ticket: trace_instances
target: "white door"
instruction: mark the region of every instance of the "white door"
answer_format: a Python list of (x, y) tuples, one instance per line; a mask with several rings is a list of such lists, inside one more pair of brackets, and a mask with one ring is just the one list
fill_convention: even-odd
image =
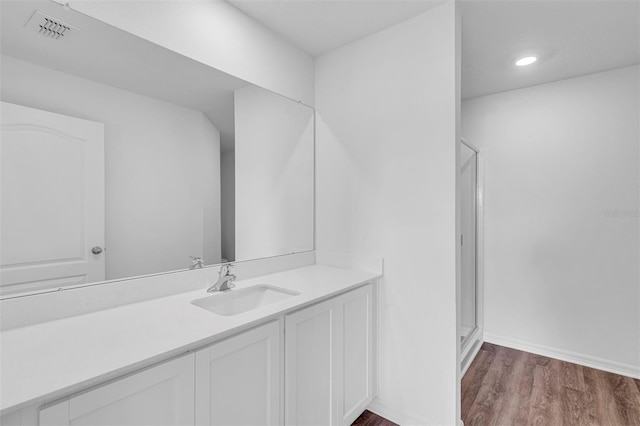
[(6, 294), (100, 281), (105, 280), (105, 253), (92, 253), (104, 248), (104, 124), (2, 102), (0, 113), (0, 177), (1, 181), (0, 204), (0, 227), (2, 234), (0, 248), (0, 294)]
[(281, 403), (282, 399), (281, 366), (281, 323), (277, 321), (253, 329), (196, 352), (196, 404), (195, 417), (197, 425), (210, 425), (221, 426), (244, 425), (258, 426), (265, 425), (281, 425)]
[(72, 425), (81, 426), (116, 425), (120, 426), (165, 425), (194, 425), (194, 355), (190, 354), (159, 365), (47, 407), (40, 411), (39, 426), (61, 426)]

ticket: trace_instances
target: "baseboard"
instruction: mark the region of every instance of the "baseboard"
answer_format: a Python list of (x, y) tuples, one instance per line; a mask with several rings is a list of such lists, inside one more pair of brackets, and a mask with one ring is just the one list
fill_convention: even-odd
[(549, 347), (541, 345), (524, 342), (495, 335), (490, 333), (484, 332), (484, 341), (490, 343), (536, 354), (584, 366), (609, 372), (638, 379), (640, 379), (640, 366), (635, 366), (581, 354), (574, 352)]
[(412, 426), (427, 425), (432, 424), (427, 421), (419, 419), (416, 417), (398, 411), (388, 406), (377, 398), (375, 398), (366, 409), (390, 421), (402, 426)]
[(466, 355), (463, 359), (460, 378), (462, 378), (465, 374), (468, 369), (480, 350), (484, 341), (481, 337), (475, 341), (472, 345), (471, 349)]

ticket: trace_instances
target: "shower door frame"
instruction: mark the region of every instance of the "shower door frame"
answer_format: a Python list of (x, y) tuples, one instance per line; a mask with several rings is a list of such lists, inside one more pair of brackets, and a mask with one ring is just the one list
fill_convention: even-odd
[[(462, 137), (459, 142), (475, 152), (476, 166), (476, 204), (475, 249), (475, 312), (476, 326), (464, 338), (460, 344), (461, 378), (475, 357), (481, 346), (484, 341), (483, 333), (484, 329), (484, 296), (484, 261), (483, 245), (484, 239), (484, 170), (483, 159), (478, 148), (477, 148)], [(461, 300), (458, 300), (459, 310), (461, 307)]]

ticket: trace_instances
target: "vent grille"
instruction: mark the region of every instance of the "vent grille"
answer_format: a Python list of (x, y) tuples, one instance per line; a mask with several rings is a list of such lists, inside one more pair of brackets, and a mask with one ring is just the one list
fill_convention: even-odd
[(78, 29), (57, 19), (51, 17), (39, 11), (36, 11), (29, 20), (26, 25), (25, 28), (38, 33), (48, 38), (59, 40), (66, 38), (74, 31), (77, 31)]

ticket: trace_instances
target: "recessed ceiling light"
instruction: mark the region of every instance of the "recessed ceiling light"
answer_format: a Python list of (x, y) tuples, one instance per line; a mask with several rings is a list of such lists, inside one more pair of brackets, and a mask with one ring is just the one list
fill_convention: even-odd
[(538, 58), (534, 56), (527, 56), (529, 57), (524, 57), (517, 60), (515, 63), (516, 66), (526, 66), (532, 64), (536, 62)]

